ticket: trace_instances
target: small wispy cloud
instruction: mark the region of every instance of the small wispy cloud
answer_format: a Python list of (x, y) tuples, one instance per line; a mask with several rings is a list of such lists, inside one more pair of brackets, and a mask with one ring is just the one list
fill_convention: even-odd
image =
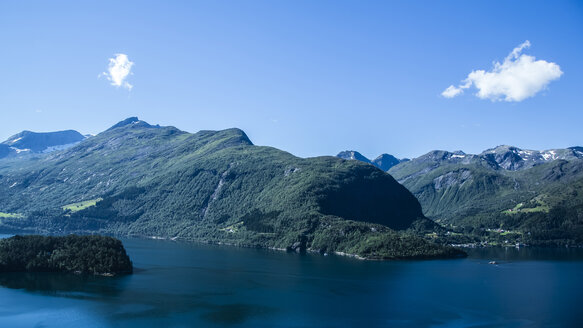
[(109, 63), (107, 71), (100, 74), (99, 76), (105, 76), (111, 83), (111, 85), (118, 87), (123, 87), (130, 90), (134, 87), (130, 83), (126, 81), (127, 77), (131, 74), (131, 70), (134, 62), (130, 61), (126, 54), (115, 54), (115, 57), (109, 59)]
[(488, 99), (492, 101), (496, 101), (519, 102), (535, 95), (546, 87), (550, 82), (559, 78), (563, 73), (560, 68), (556, 63), (539, 60), (532, 56), (522, 54), (522, 51), (531, 45), (528, 40), (515, 48), (502, 62), (494, 62), (494, 66), (491, 71), (479, 70), (474, 70), (457, 86), (451, 85), (440, 94), (446, 98), (452, 98), (461, 94), (473, 85), (478, 89), (476, 96), (482, 99)]
[(452, 85), (450, 85), (447, 89), (442, 92), (442, 96), (443, 96), (447, 98), (452, 98), (462, 93), (463, 93), (463, 89), (460, 87), (456, 87)]

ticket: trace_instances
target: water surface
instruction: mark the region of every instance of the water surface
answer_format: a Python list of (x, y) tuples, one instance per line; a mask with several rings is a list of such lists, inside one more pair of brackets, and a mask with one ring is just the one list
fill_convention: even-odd
[[(583, 318), (579, 305), (583, 299), (583, 249), (471, 249), (468, 259), (423, 261), (362, 261), (339, 256), (301, 255), (272, 251), (155, 240), (125, 239), (124, 243), (136, 269), (133, 275), (113, 278), (52, 274), (0, 274), (0, 326), (7, 327), (348, 327), (577, 327)], [(499, 264), (488, 264), (494, 260)]]

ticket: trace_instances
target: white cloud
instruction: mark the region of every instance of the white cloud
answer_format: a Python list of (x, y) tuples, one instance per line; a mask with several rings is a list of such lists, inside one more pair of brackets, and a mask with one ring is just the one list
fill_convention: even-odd
[(462, 93), (464, 93), (463, 92), (462, 88), (455, 87), (454, 85), (450, 85), (449, 87), (442, 92), (442, 96), (446, 97), (447, 98), (452, 98)]
[(112, 85), (119, 87), (124, 87), (130, 90), (133, 88), (133, 85), (126, 81), (127, 77), (131, 74), (131, 69), (134, 64), (128, 57), (126, 54), (115, 54), (115, 58), (110, 58), (108, 67), (107, 72), (103, 72), (101, 75), (105, 76), (110, 81)]
[(498, 101), (503, 100), (509, 102), (513, 101), (518, 102), (533, 96), (545, 88), (550, 82), (559, 78), (563, 73), (558, 64), (541, 60), (537, 60), (532, 56), (521, 54), (524, 49), (530, 47), (530, 42), (527, 40), (516, 48), (504, 59), (503, 63), (495, 62), (491, 71), (477, 70), (472, 71), (462, 83), (457, 87), (451, 85), (441, 93), (443, 97), (452, 98), (463, 93), (464, 89), (471, 87), (472, 85), (478, 89), (476, 96), (482, 99), (489, 99), (492, 101)]

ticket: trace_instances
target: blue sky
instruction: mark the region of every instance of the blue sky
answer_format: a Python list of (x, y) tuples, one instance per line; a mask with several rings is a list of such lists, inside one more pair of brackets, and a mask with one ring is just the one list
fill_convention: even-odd
[[(0, 6), (0, 107), (2, 140), (22, 130), (45, 131), (75, 129), (83, 133), (97, 133), (125, 118), (133, 115), (154, 124), (172, 125), (187, 131), (236, 127), (245, 130), (255, 144), (273, 146), (300, 156), (333, 155), (342, 150), (355, 149), (372, 158), (385, 151), (400, 157), (415, 157), (433, 149), (462, 150), (473, 153), (501, 144), (512, 144), (523, 148), (542, 149), (583, 145), (583, 2), (577, 1), (246, 1), (92, 2), (55, 2), (1, 1)], [(441, 95), (445, 88), (462, 86), (469, 73), (478, 70), (491, 71), (495, 62), (503, 63), (509, 53), (527, 40), (531, 43), (522, 53), (559, 66), (561, 74), (521, 101), (505, 101), (503, 97), (477, 98), (477, 83), (452, 99)], [(114, 54), (126, 54), (133, 65), (125, 81), (134, 87), (114, 86), (105, 74)]]

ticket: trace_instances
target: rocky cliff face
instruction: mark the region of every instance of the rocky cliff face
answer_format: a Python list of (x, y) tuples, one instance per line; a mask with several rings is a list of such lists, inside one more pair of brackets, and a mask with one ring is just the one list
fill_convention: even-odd
[(582, 147), (572, 147), (564, 149), (551, 149), (542, 151), (532, 150), (525, 150), (511, 146), (502, 145), (485, 151), (478, 155), (483, 158), (494, 167), (498, 167), (507, 170), (515, 171), (518, 170), (525, 169), (544, 163), (556, 160), (571, 160), (583, 158), (583, 154)]

